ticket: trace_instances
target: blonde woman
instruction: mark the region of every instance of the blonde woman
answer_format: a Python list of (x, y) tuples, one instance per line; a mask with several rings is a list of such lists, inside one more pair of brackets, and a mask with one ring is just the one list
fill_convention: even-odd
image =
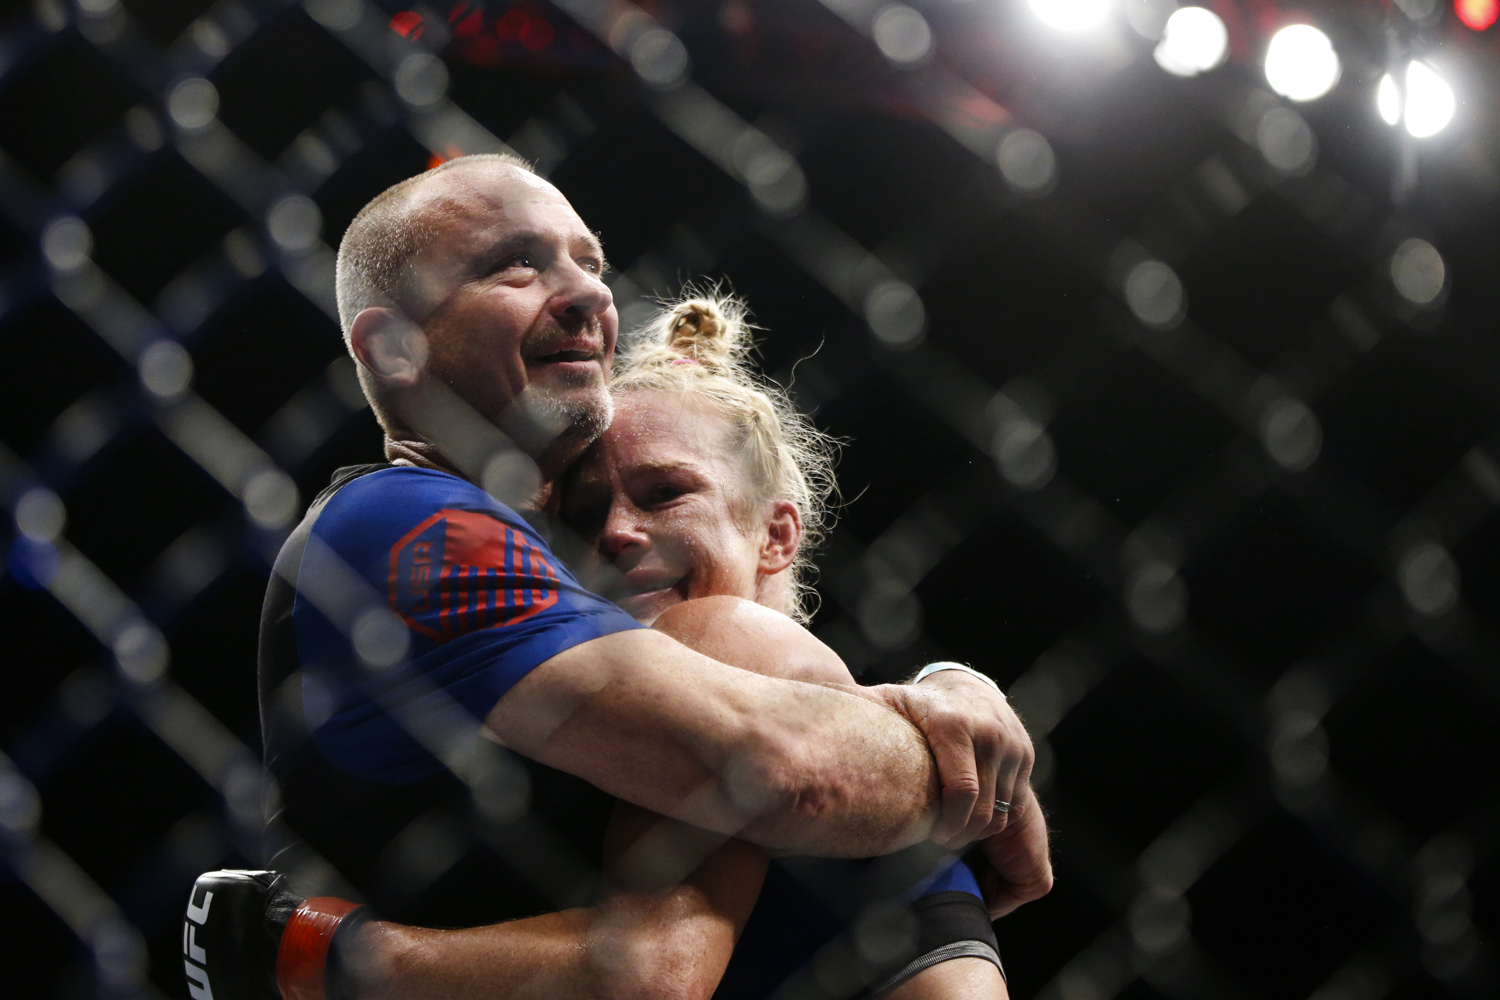
[[(612, 425), (563, 481), (562, 519), (583, 538), (606, 571), (593, 586), (638, 619), (705, 653), (746, 670), (817, 684), (852, 686), (856, 682), (838, 656), (807, 632), (811, 554), (823, 537), (828, 499), (834, 488), (831, 443), (772, 386), (753, 375), (744, 361), (751, 342), (740, 302), (715, 295), (699, 295), (666, 307), (618, 368), (612, 383), (616, 414)], [(773, 866), (768, 881), (765, 855), (742, 846), (706, 863), (725, 872), (729, 911), (738, 914), (766, 885), (718, 996), (763, 997), (808, 964), (819, 948), (837, 947), (844, 916), (873, 902), (857, 896), (874, 871), (854, 862), (823, 861)], [(914, 879), (904, 897), (885, 901), (892, 920), (909, 934), (904, 947), (893, 944), (886, 969), (867, 955), (863, 995), (901, 999), (1006, 996), (995, 938), (974, 877), (961, 861)], [(651, 826), (652, 818), (637, 807), (621, 805), (611, 840), (618, 845)], [(615, 848), (639, 867), (651, 853), (638, 845), (633, 852)], [(680, 855), (685, 848), (658, 830)]]

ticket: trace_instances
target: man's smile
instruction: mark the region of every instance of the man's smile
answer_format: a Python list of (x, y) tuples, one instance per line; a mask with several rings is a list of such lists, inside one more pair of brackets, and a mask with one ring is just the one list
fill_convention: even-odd
[(548, 338), (526, 353), (525, 363), (529, 366), (553, 366), (602, 365), (603, 353), (603, 343), (598, 337), (585, 334), (568, 336), (564, 335)]

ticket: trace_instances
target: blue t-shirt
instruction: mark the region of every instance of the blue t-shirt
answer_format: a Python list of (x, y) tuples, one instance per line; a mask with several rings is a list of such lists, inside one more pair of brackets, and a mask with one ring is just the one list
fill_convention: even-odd
[(404, 783), (426, 777), (444, 766), (409, 730), (458, 706), (480, 721), (519, 680), (541, 663), (579, 643), (642, 626), (615, 605), (584, 590), (523, 517), (462, 478), (433, 470), (393, 467), (359, 477), (333, 494), (314, 521), (297, 570), (298, 588), (292, 616), (303, 675), (305, 711), (323, 717), (313, 734), (326, 757), (356, 775)]

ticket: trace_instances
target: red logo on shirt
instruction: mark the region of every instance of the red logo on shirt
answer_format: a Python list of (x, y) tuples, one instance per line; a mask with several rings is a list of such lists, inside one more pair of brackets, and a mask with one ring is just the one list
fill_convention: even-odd
[(516, 624), (558, 602), (558, 578), (544, 551), (531, 544), (523, 534), (484, 513), (444, 508), (423, 521), (390, 549), (389, 601), (392, 608), (415, 631), (441, 642), (475, 630)]

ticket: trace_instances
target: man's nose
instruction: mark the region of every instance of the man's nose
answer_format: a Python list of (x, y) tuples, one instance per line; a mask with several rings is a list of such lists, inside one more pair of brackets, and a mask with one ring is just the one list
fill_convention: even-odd
[(592, 320), (602, 314), (613, 304), (612, 293), (599, 275), (571, 260), (567, 261), (554, 269), (557, 285), (553, 303), (554, 310), (559, 316), (572, 315)]

